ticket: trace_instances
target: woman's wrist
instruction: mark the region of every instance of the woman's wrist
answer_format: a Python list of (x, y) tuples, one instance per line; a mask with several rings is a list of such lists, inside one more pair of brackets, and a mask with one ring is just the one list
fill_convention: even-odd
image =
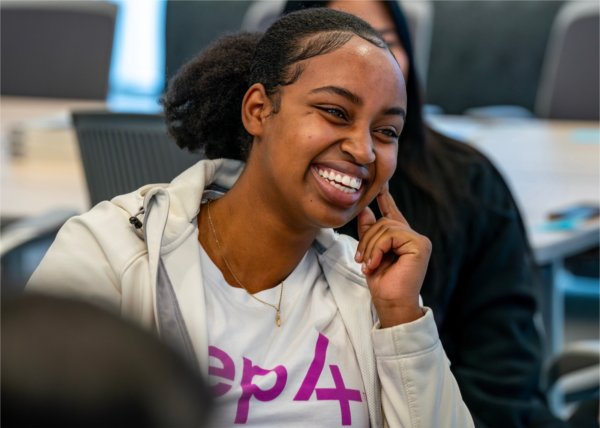
[(381, 328), (387, 328), (415, 321), (425, 315), (425, 310), (418, 304), (416, 305), (389, 305), (381, 306), (375, 305)]

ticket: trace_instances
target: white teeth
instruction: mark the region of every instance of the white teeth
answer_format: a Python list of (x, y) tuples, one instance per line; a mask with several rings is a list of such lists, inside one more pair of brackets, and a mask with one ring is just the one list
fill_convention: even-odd
[(361, 178), (354, 177), (331, 170), (325, 170), (319, 169), (318, 174), (322, 177), (328, 180), (328, 182), (338, 189), (347, 193), (353, 193), (360, 189), (362, 182)]
[(352, 193), (356, 192), (356, 189), (348, 188), (350, 187), (345, 187), (341, 185), (336, 182), (330, 182), (333, 186), (342, 191), (346, 193)]

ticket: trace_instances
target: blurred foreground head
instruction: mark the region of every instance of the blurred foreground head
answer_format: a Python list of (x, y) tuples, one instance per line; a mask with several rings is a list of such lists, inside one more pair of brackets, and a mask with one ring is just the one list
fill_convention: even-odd
[(156, 337), (98, 308), (82, 302), (43, 296), (30, 295), (19, 299), (3, 300), (1, 317), (2, 335), (1, 381), (2, 427), (200, 427), (206, 425), (210, 404), (210, 395), (203, 380), (185, 361), (158, 341)]

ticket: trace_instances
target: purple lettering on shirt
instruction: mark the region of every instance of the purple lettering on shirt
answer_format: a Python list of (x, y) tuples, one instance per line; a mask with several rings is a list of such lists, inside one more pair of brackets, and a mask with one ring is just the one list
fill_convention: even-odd
[[(208, 374), (212, 376), (218, 376), (228, 380), (233, 381), (235, 377), (235, 364), (231, 357), (224, 351), (214, 346), (209, 346), (208, 350), (209, 354), (209, 357), (213, 357), (217, 359), (222, 363), (222, 367), (218, 367), (209, 365), (208, 370)], [(232, 388), (231, 384), (219, 382), (211, 387), (212, 390), (215, 397), (219, 397), (225, 394)]]
[[(270, 401), (276, 398), (283, 390), (287, 381), (287, 371), (284, 366), (279, 365), (270, 370), (264, 369), (258, 366), (253, 365), (251, 360), (244, 357), (243, 371), (241, 383), (242, 393), (238, 403), (235, 421), (236, 424), (244, 424), (247, 422), (249, 410), (249, 403), (252, 396), (261, 401)], [(276, 381), (273, 387), (268, 390), (262, 390), (256, 385), (252, 383), (253, 376), (264, 376), (274, 371), (276, 377)]]
[(329, 365), (335, 385), (335, 388), (317, 388), (316, 391), (317, 400), (335, 400), (339, 401), (343, 426), (351, 425), (351, 413), (349, 401), (355, 401), (362, 402), (360, 390), (346, 389), (339, 367), (336, 365)]
[(310, 399), (310, 397), (315, 389), (319, 378), (324, 367), (329, 339), (320, 332), (316, 343), (314, 356), (306, 375), (293, 401), (306, 401)]

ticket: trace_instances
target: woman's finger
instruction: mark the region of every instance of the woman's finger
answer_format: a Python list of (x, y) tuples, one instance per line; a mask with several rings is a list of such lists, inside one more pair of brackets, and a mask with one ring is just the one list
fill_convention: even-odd
[(372, 210), (367, 206), (359, 213), (357, 217), (358, 235), (360, 241), (367, 231), (376, 223), (376, 219), (374, 214)]
[(408, 222), (399, 209), (389, 191), (389, 187), (385, 186), (382, 190), (377, 197), (377, 201), (379, 209), (383, 216), (391, 219), (396, 220), (408, 225)]
[(363, 253), (365, 246), (363, 240), (363, 238), (376, 222), (375, 216), (372, 210), (367, 206), (361, 211), (357, 217), (357, 228), (359, 240), (357, 251), (355, 255), (355, 260), (358, 264), (363, 262)]
[(368, 232), (364, 235), (360, 242), (359, 247), (362, 254), (362, 262), (367, 266), (375, 265), (379, 262), (378, 254), (374, 253), (377, 243), (379, 239), (386, 231), (387, 227), (380, 221), (370, 228)]

